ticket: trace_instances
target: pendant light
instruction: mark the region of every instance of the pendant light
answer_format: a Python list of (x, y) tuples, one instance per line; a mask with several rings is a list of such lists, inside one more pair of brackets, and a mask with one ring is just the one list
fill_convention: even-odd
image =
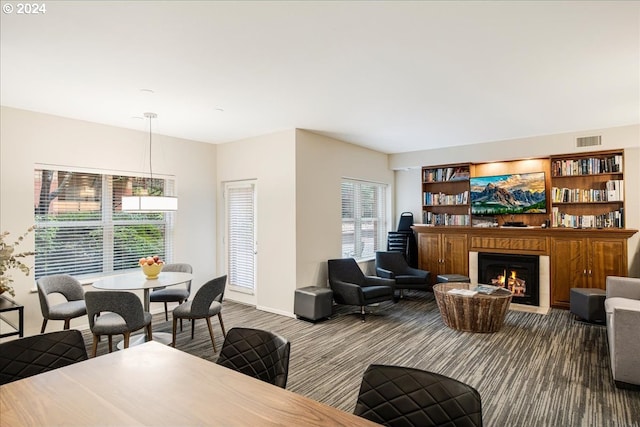
[[(146, 194), (148, 195), (130, 196), (122, 196), (122, 211), (135, 212), (168, 212), (177, 210), (178, 202), (177, 197), (167, 196), (156, 196)], [(153, 184), (152, 155), (152, 119), (157, 118), (157, 113), (148, 112), (143, 115), (149, 119), (149, 158), (150, 180)]]

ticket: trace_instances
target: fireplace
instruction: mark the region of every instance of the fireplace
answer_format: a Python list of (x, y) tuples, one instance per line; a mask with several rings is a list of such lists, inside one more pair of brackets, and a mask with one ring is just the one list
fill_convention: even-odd
[(487, 284), (503, 287), (510, 290), (513, 294), (512, 301), (514, 303), (535, 306), (539, 306), (539, 257), (535, 255), (507, 254), (488, 253), (480, 252), (478, 255), (478, 283)]

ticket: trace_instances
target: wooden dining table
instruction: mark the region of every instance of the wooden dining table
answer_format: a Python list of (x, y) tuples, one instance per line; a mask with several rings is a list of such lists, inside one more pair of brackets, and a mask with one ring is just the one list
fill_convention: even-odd
[(94, 358), (0, 386), (0, 427), (38, 426), (297, 426), (373, 426), (378, 425), (365, 419), (170, 347), (152, 341), (141, 345)]

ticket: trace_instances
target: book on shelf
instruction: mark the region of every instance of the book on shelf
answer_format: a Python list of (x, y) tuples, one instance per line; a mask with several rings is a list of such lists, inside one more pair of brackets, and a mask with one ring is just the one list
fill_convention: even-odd
[(623, 189), (624, 181), (622, 180), (608, 180), (605, 185), (606, 186), (607, 198), (608, 201), (623, 201), (624, 197), (624, 193)]

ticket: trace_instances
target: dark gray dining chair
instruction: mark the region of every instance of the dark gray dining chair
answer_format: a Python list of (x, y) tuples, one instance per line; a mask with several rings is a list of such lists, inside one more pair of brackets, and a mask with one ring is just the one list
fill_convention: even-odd
[(224, 275), (209, 281), (200, 287), (192, 300), (181, 304), (173, 310), (172, 345), (174, 348), (176, 342), (177, 320), (188, 319), (191, 321), (191, 337), (193, 340), (195, 323), (196, 319), (205, 319), (207, 324), (214, 351), (216, 353), (215, 340), (211, 322), (211, 318), (217, 314), (224, 338), (226, 335), (221, 313), (225, 287), (228, 276)]
[(112, 336), (122, 334), (124, 338), (124, 348), (129, 348), (130, 334), (145, 327), (148, 341), (152, 340), (151, 314), (144, 311), (141, 301), (135, 293), (124, 291), (93, 291), (85, 294), (89, 325), (93, 335), (92, 352), (92, 357), (96, 356), (98, 342), (102, 335), (108, 335), (109, 352), (112, 352)]
[(354, 414), (386, 426), (393, 427), (419, 426), (423, 427), (438, 426), (463, 427), (482, 427), (481, 396), (473, 387), (457, 380), (435, 373), (413, 368), (375, 364), (369, 366), (363, 376)]
[[(182, 288), (174, 286), (154, 288), (150, 294), (150, 302), (160, 302), (164, 303), (165, 318), (168, 322), (168, 308), (167, 304), (170, 302), (177, 302), (180, 304), (186, 302), (190, 295), (191, 285), (191, 279), (185, 282), (186, 287)], [(193, 270), (191, 264), (181, 263), (165, 264), (162, 270), (164, 272), (182, 272), (191, 274)]]
[(282, 388), (286, 388), (290, 353), (290, 341), (272, 332), (256, 329), (235, 327), (229, 330), (216, 363), (226, 367)]
[(85, 343), (81, 332), (74, 329), (54, 332), (26, 337), (0, 343), (0, 386), (5, 384), (82, 361), (88, 359)]
[[(48, 320), (64, 320), (64, 330), (70, 329), (70, 319), (84, 316), (87, 312), (84, 297), (84, 291), (79, 281), (70, 275), (62, 274), (41, 277), (36, 281), (43, 321), (40, 333), (44, 333)], [(61, 294), (67, 301), (53, 304), (49, 300), (51, 294)]]

